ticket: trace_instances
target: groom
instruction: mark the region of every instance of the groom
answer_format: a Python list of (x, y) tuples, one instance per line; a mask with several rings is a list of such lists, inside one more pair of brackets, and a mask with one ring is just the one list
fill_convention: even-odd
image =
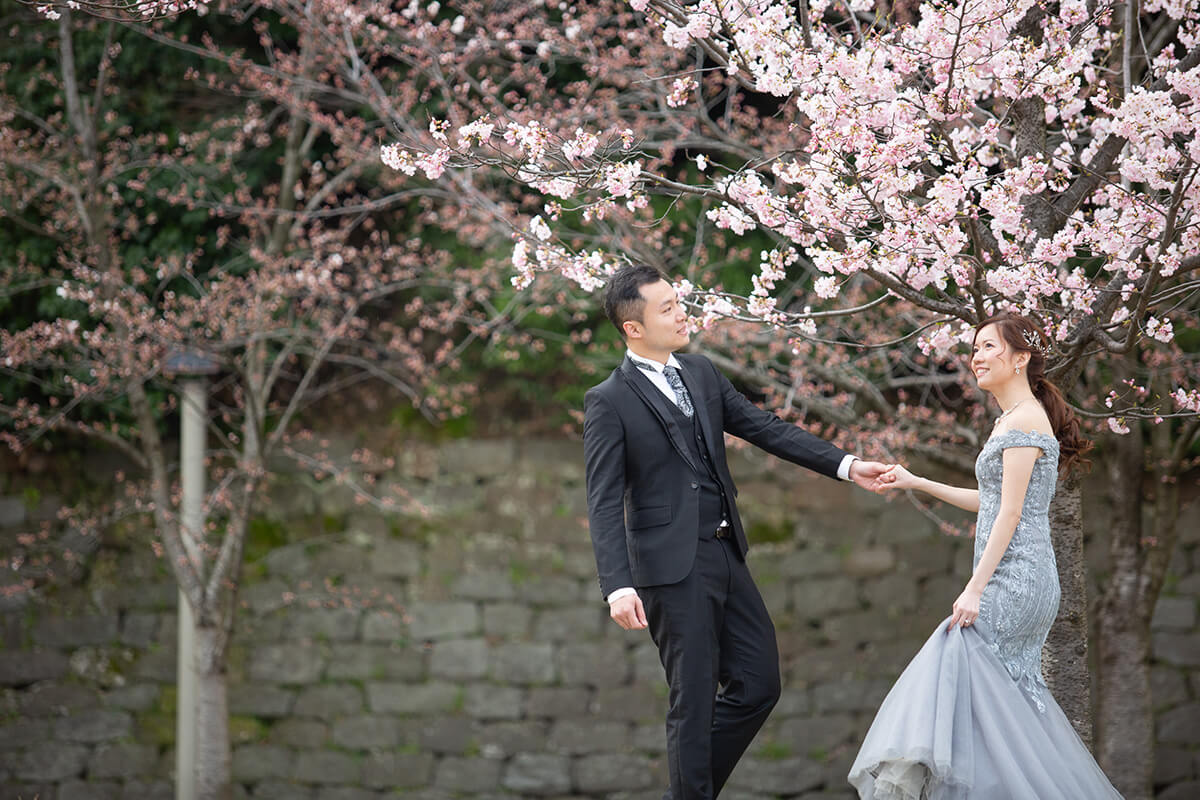
[(748, 543), (735, 501), (737, 492), (726, 461), (724, 433), (731, 433), (777, 456), (832, 478), (849, 479), (872, 491), (887, 465), (861, 460), (750, 403), (703, 355), (676, 353), (690, 342), (686, 314), (671, 284), (654, 267), (630, 265), (610, 277), (604, 310), (629, 347), (621, 366), (586, 394), (584, 435), (589, 521), (601, 589), (616, 623), (627, 630), (648, 628), (661, 656), (669, 686), (669, 708), (666, 721), (671, 800), (709, 800), (716, 797), (781, 694), (778, 655), (773, 625), (745, 562)]

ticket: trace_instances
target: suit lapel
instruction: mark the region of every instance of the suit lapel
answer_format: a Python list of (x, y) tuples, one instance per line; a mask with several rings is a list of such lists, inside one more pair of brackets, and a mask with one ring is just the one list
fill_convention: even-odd
[[(714, 449), (714, 430), (705, 401), (705, 393), (702, 388), (699, 376), (695, 373), (677, 357), (681, 377), (691, 396), (695, 414), (697, 415), (704, 438), (704, 443), (714, 464), (716, 462), (716, 453)], [(723, 437), (723, 428), (720, 433)]]
[(674, 418), (674, 414), (668, 406), (670, 402), (642, 371), (630, 359), (625, 358), (620, 368), (627, 384), (647, 405), (663, 425), (673, 446), (693, 470), (697, 469), (684, 438), (684, 433)]

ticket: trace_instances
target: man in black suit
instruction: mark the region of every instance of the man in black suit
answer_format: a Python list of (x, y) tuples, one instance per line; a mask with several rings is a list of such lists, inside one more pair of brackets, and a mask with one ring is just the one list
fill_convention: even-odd
[(872, 491), (887, 465), (861, 460), (752, 404), (703, 355), (675, 353), (689, 342), (686, 314), (672, 285), (652, 267), (634, 266), (621, 269), (608, 282), (605, 311), (629, 346), (621, 366), (586, 394), (584, 434), (589, 520), (601, 588), (613, 619), (625, 630), (649, 628), (664, 666), (669, 686), (669, 708), (666, 721), (671, 800), (711, 800), (716, 797), (779, 697), (781, 680), (773, 625), (744, 559), (749, 546), (735, 503), (737, 491), (727, 465), (723, 434), (731, 433), (777, 456), (832, 478), (849, 479)]

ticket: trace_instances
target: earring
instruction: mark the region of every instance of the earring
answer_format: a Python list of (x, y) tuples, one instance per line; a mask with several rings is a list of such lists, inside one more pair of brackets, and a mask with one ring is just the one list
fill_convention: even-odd
[(1015, 374), (1017, 374), (1019, 375), (1021, 371), (1021, 369), (1019, 366), (1015, 368)]

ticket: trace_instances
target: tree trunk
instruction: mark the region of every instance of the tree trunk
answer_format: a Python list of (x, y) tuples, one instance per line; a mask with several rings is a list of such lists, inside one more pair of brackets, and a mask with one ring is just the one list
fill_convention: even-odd
[(1113, 501), (1111, 553), (1111, 574), (1105, 590), (1098, 627), (1099, 676), (1098, 711), (1098, 760), (1111, 780), (1127, 800), (1147, 800), (1151, 797), (1154, 751), (1153, 720), (1149, 684), (1148, 662), (1150, 648), (1149, 611), (1146, 607), (1141, 568), (1143, 451), (1141, 432), (1136, 429), (1128, 435), (1113, 437), (1114, 450), (1108, 460), (1109, 493)]
[(218, 627), (197, 625), (195, 629), (196, 677), (196, 787), (198, 800), (232, 800), (231, 762), (225, 660), (224, 634)]
[(1088, 622), (1082, 525), (1082, 507), (1079, 476), (1074, 471), (1061, 479), (1050, 508), (1050, 522), (1061, 590), (1061, 599), (1058, 614), (1043, 649), (1044, 672), (1048, 687), (1081, 738), (1090, 749), (1093, 743), (1092, 709), (1088, 665)]

